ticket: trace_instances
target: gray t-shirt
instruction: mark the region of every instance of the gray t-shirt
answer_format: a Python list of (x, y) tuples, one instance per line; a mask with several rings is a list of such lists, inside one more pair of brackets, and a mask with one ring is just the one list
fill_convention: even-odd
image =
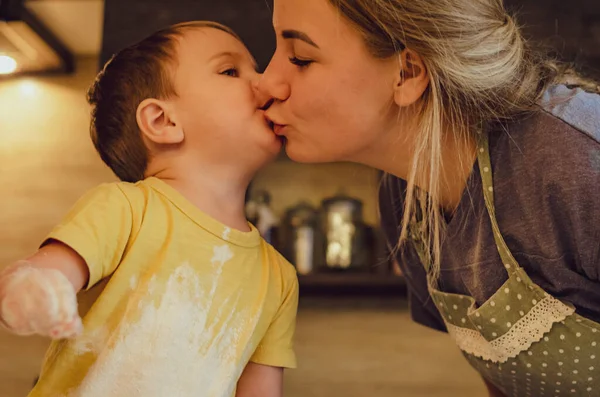
[[(573, 304), (581, 315), (600, 323), (600, 96), (558, 85), (549, 90), (540, 102), (540, 110), (490, 133), (490, 154), (492, 163), (497, 221), (508, 246), (515, 258), (534, 282), (554, 297)], [(483, 197), (481, 180), (477, 164), (475, 164), (459, 206), (446, 228), (442, 246), (440, 290), (472, 296), (479, 305), (489, 299), (508, 278), (497, 251)], [(408, 243), (396, 255), (407, 282), (412, 316), (416, 322), (443, 331), (445, 326), (428, 293), (425, 271), (412, 244)], [(380, 190), (380, 208), (383, 228), (390, 245), (395, 246), (399, 235), (406, 181), (389, 176)]]

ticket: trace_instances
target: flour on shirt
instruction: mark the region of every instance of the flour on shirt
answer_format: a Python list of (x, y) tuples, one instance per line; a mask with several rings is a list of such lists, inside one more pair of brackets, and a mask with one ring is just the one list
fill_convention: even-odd
[[(211, 264), (214, 269), (213, 278), (210, 283), (203, 282), (191, 264), (185, 263), (174, 270), (165, 283), (164, 292), (158, 299), (150, 294), (139, 310), (139, 320), (131, 323), (123, 321), (101, 348), (97, 345), (93, 337), (79, 346), (79, 353), (94, 350), (98, 353), (97, 359), (80, 386), (75, 390), (71, 390), (67, 397), (143, 396), (148, 397), (170, 396), (187, 397), (209, 396), (214, 397), (230, 397), (234, 392), (237, 380), (243, 369), (237, 349), (243, 331), (249, 326), (249, 316), (239, 312), (235, 313), (223, 312), (211, 306), (223, 268), (234, 255), (228, 245), (214, 246)], [(231, 295), (228, 300), (239, 301), (240, 293)], [(155, 277), (149, 290), (158, 289)], [(247, 357), (251, 352), (243, 352)]]
[(227, 227), (225, 227), (222, 234), (222, 239), (226, 240), (227, 241), (229, 240), (229, 236), (231, 231), (231, 228)]
[(74, 351), (78, 355), (83, 355), (89, 353), (95, 353), (101, 350), (105, 344), (109, 337), (108, 329), (105, 327), (98, 327), (89, 331), (85, 327), (85, 333), (77, 338), (73, 346)]
[(137, 277), (134, 274), (130, 279), (130, 288), (133, 290), (137, 287), (138, 281)]

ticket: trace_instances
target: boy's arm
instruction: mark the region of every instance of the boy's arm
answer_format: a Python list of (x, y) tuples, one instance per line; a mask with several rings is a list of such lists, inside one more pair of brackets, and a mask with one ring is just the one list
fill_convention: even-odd
[(75, 292), (77, 293), (82, 290), (85, 285), (87, 285), (89, 277), (89, 270), (85, 261), (79, 254), (65, 244), (57, 241), (51, 240), (34, 254), (20, 263), (29, 263), (33, 268), (48, 269), (54, 269), (60, 271), (68, 280), (72, 285)]
[(89, 191), (77, 202), (61, 223), (53, 229), (38, 252), (25, 260), (19, 261), (0, 271), (0, 323), (13, 332), (21, 335), (38, 334), (56, 339), (74, 337), (82, 331), (82, 323), (78, 311), (76, 294), (82, 289), (91, 287), (104, 278), (112, 274), (119, 264), (128, 243), (132, 228), (132, 207), (128, 198), (117, 184), (103, 184)]
[(283, 397), (283, 368), (263, 365), (249, 362), (246, 367), (238, 383), (236, 397)]
[(298, 282), (295, 269), (278, 255), (278, 260), (282, 261), (281, 266), (282, 270), (283, 292), (278, 310), (271, 322), (267, 331), (251, 358), (238, 382), (236, 397), (283, 397), (283, 376), (284, 368), (296, 368), (296, 358), (293, 349), (293, 342), (295, 331), (296, 315), (298, 304)]
[(88, 281), (89, 271), (85, 262), (82, 257), (69, 247), (59, 242), (52, 241), (25, 260), (19, 261), (7, 267), (0, 275), (0, 323), (14, 333), (22, 335), (38, 334), (58, 339), (76, 336), (82, 331), (82, 323), (78, 313), (76, 295)]

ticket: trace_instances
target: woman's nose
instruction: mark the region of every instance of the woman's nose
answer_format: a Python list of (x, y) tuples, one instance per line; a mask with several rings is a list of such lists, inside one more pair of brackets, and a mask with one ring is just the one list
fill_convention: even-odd
[(257, 107), (264, 109), (266, 109), (272, 104), (274, 100), (268, 93), (263, 91), (259, 89), (259, 84), (262, 74), (257, 74), (256, 78), (252, 80), (252, 83), (251, 83), (255, 98), (256, 99)]
[(290, 87), (283, 74), (279, 70), (276, 63), (272, 60), (269, 64), (264, 72), (260, 77), (257, 84), (257, 90), (265, 95), (267, 95), (277, 101), (283, 101), (287, 100), (290, 94)]

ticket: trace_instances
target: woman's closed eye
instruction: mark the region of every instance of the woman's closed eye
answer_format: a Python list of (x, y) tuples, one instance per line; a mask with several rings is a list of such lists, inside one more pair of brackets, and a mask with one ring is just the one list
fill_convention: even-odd
[(311, 61), (313, 60), (299, 58), (295, 56), (291, 56), (290, 58), (289, 56), (289, 61), (300, 68), (304, 68), (309, 66), (309, 65), (315, 61)]

